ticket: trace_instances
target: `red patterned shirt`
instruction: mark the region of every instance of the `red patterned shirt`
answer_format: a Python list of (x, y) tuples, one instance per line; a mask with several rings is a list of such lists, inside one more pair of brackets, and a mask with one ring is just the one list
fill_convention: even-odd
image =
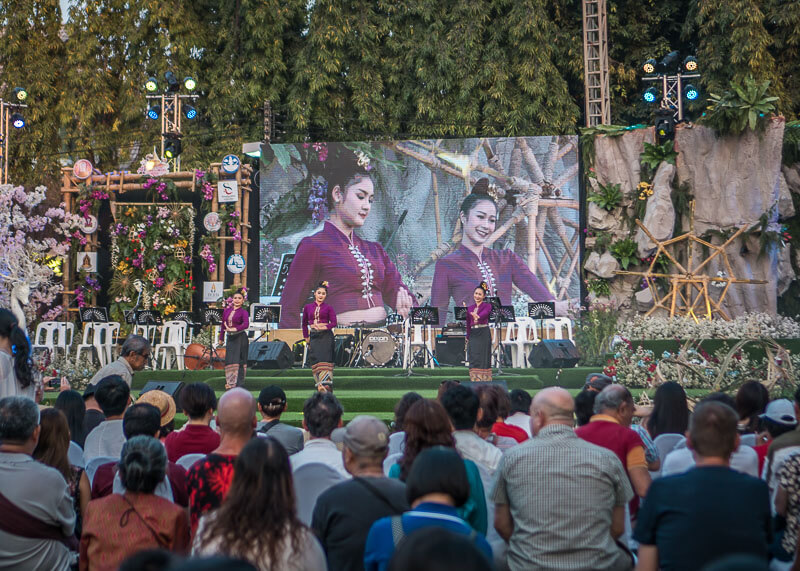
[(187, 486), (189, 493), (189, 503), (192, 533), (193, 536), (200, 518), (203, 514), (220, 506), (232, 482), (236, 456), (211, 453), (204, 459), (195, 463), (189, 470), (187, 476)]

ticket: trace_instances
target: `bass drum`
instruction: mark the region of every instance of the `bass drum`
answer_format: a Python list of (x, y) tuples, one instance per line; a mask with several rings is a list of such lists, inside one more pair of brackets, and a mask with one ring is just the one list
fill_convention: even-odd
[(363, 338), (360, 347), (361, 354), (364, 360), (369, 364), (373, 366), (384, 366), (390, 362), (394, 356), (397, 349), (397, 342), (389, 331), (381, 329), (372, 331)]

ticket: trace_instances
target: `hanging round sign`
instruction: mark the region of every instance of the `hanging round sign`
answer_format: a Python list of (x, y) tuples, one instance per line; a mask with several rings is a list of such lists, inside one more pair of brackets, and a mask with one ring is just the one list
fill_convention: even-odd
[(74, 164), (73, 169), (73, 175), (77, 178), (82, 180), (86, 179), (92, 175), (93, 169), (93, 165), (89, 160), (85, 159), (80, 159)]
[(246, 264), (245, 260), (243, 256), (239, 254), (233, 254), (228, 257), (226, 264), (227, 270), (234, 274), (239, 274), (243, 272), (245, 268)]
[(98, 219), (93, 215), (81, 216), (79, 223), (81, 232), (85, 234), (92, 234), (97, 230), (98, 226)]
[(229, 154), (224, 157), (222, 161), (221, 166), (222, 171), (228, 174), (234, 174), (239, 170), (240, 166), (240, 159), (235, 155)]
[(210, 212), (206, 214), (203, 220), (203, 224), (205, 228), (208, 232), (214, 232), (218, 231), (221, 227), (221, 220), (218, 212)]

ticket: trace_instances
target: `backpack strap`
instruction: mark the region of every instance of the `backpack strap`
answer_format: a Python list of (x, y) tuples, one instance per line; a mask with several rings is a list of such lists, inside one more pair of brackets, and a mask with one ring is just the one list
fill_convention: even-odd
[(402, 520), (402, 515), (391, 516), (391, 526), (393, 542), (395, 547), (396, 548), (405, 537)]

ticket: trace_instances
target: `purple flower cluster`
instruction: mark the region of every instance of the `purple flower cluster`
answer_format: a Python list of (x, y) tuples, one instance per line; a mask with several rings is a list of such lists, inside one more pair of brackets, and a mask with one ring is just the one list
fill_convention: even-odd
[(121, 223), (117, 223), (111, 230), (111, 234), (117, 236), (123, 235), (127, 235), (129, 228)]
[(205, 244), (200, 251), (199, 255), (204, 261), (208, 263), (208, 269), (209, 273), (215, 272), (217, 268), (216, 261), (214, 257), (213, 253), (209, 245)]
[(213, 200), (214, 194), (213, 186), (208, 182), (204, 181), (202, 185), (202, 189), (203, 195), (204, 200), (209, 201)]
[(328, 185), (326, 180), (322, 177), (313, 179), (308, 200), (308, 208), (312, 213), (312, 221), (315, 226), (320, 222), (324, 221), (328, 214), (327, 199), (327, 189)]

